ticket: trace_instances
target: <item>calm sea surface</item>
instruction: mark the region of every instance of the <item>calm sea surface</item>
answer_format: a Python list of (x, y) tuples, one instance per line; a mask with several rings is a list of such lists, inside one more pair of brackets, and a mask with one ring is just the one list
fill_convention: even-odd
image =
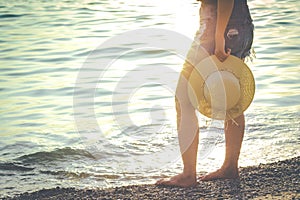
[[(146, 38), (142, 49), (138, 48), (142, 41), (133, 42), (136, 36), (130, 31), (146, 28), (161, 28), (192, 39), (198, 25), (198, 12), (199, 4), (191, 0), (185, 1), (163, 0), (123, 0), (119, 1), (97, 0), (73, 0), (33, 1), (11, 0), (0, 2), (0, 137), (0, 196), (12, 195), (23, 192), (59, 186), (64, 187), (111, 187), (131, 184), (152, 183), (160, 177), (168, 176), (180, 171), (182, 167), (178, 151), (173, 97), (177, 79), (183, 60), (181, 56), (164, 49), (147, 48), (146, 42), (153, 39)], [(256, 0), (249, 3), (255, 26), (254, 48), (256, 55), (252, 62), (246, 62), (252, 70), (256, 81), (256, 94), (253, 102), (246, 112), (247, 124), (240, 160), (241, 167), (276, 161), (300, 155), (300, 37), (299, 0)], [(208, 120), (199, 115), (202, 137), (200, 143), (198, 166), (198, 172), (207, 172), (215, 169), (222, 164), (224, 152), (224, 141), (221, 122)], [(83, 88), (77, 87), (79, 82), (94, 85), (93, 95)], [(88, 62), (99, 64), (102, 60), (109, 61), (109, 65), (89, 68)], [(218, 138), (215, 145), (208, 145), (210, 135)], [(153, 36), (156, 41), (163, 41), (163, 34)], [(89, 96), (93, 97), (91, 103), (83, 100)], [(108, 47), (102, 48), (103, 43), (110, 41)], [(120, 42), (115, 36), (123, 35)], [(97, 125), (93, 124), (90, 119), (94, 119)]]

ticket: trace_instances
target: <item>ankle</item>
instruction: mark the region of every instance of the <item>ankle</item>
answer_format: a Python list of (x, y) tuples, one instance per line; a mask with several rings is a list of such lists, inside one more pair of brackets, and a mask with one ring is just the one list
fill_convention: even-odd
[(192, 170), (188, 170), (184, 169), (182, 175), (187, 178), (196, 178), (196, 171)]
[(221, 170), (222, 169), (226, 171), (238, 171), (238, 164), (236, 163), (232, 164), (234, 163), (225, 163), (221, 166)]

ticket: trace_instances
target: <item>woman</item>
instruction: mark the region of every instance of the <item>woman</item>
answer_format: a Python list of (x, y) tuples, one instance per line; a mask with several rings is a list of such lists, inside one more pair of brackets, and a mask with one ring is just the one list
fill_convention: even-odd
[[(189, 100), (187, 92), (187, 81), (195, 65), (207, 56), (215, 54), (218, 59), (223, 63), (230, 54), (243, 59), (249, 55), (253, 39), (253, 24), (247, 4), (247, 0), (202, 0), (200, 11), (200, 28), (197, 32), (193, 43), (188, 54), (178, 82), (176, 95), (177, 124), (179, 143), (184, 167), (182, 173), (168, 179), (159, 180), (156, 185), (172, 185), (184, 187), (189, 187), (197, 184), (196, 171), (196, 162), (198, 147), (199, 131), (198, 120), (194, 108)], [(225, 134), (226, 150), (225, 159), (222, 166), (216, 171), (200, 178), (200, 180), (207, 181), (217, 179), (233, 179), (239, 177), (238, 168), (238, 160), (244, 133), (245, 122), (243, 114), (233, 120), (226, 121), (224, 130)]]

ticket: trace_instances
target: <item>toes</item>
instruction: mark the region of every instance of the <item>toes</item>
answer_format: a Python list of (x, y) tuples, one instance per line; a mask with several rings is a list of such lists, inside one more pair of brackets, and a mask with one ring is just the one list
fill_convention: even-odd
[(208, 175), (204, 176), (199, 180), (204, 181), (208, 181), (217, 179), (217, 177), (212, 177)]
[(180, 174), (179, 175), (171, 177), (172, 178), (167, 178), (158, 180), (155, 184), (156, 185), (170, 186), (185, 187), (190, 187), (196, 185), (197, 181), (196, 182), (196, 177), (182, 176), (184, 175)]
[(202, 176), (200, 180), (203, 181), (209, 181), (218, 179), (222, 179), (222, 175), (220, 171), (218, 170), (215, 172), (213, 172), (206, 175)]
[(200, 179), (200, 181), (207, 181), (208, 180), (208, 176), (206, 174), (204, 177), (203, 175)]
[(229, 173), (225, 171), (226, 172), (219, 170), (216, 171), (211, 173), (210, 173), (204, 176), (200, 177), (200, 181), (210, 181), (220, 179), (235, 179), (239, 178), (238, 172), (234, 173)]
[(172, 183), (172, 181), (166, 179), (162, 179), (158, 181), (157, 181), (155, 185), (168, 186), (174, 185), (174, 183)]

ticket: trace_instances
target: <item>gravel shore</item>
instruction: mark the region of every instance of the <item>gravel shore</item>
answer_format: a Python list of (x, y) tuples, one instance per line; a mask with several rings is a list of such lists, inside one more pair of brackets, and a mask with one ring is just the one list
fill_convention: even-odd
[(166, 187), (151, 185), (138, 185), (128, 186), (106, 189), (88, 189), (80, 190), (73, 188), (62, 188), (46, 189), (31, 193), (26, 193), (10, 198), (4, 198), (7, 199), (23, 200), (30, 199), (98, 199), (179, 199), (300, 199), (300, 178), (299, 180), (300, 168), (299, 163), (300, 157), (296, 157), (291, 159), (268, 164), (261, 164), (258, 166), (249, 167), (240, 169), (240, 180), (221, 180), (206, 182), (200, 182), (197, 186), (189, 188)]

